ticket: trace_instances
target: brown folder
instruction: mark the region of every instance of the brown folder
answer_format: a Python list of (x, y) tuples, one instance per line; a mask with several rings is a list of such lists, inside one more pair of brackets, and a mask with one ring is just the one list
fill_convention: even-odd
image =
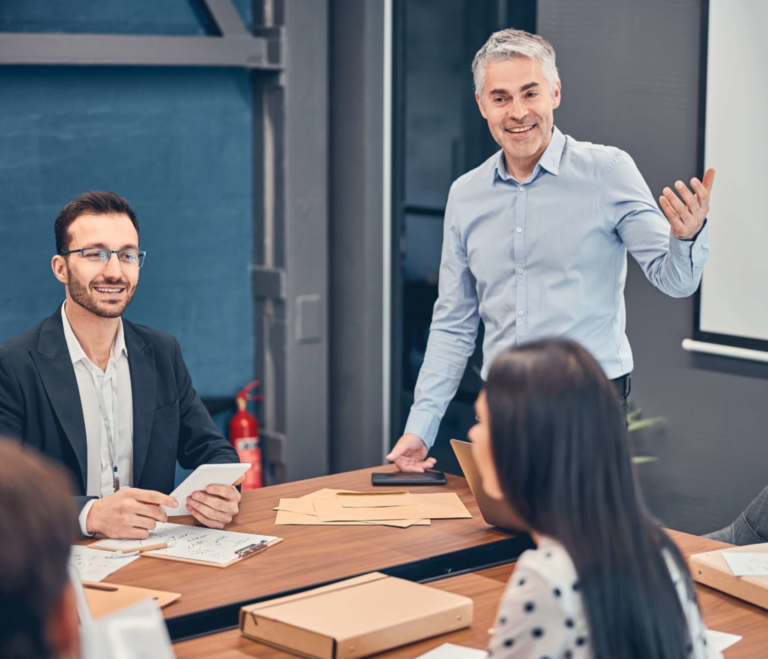
[(177, 593), (120, 585), (89, 581), (82, 581), (85, 596), (94, 618), (99, 618), (138, 602), (147, 599), (154, 599), (159, 607), (162, 608), (179, 599), (181, 595)]
[(356, 659), (471, 625), (473, 618), (473, 601), (469, 598), (379, 573), (372, 573), (316, 589), (244, 607), (240, 610), (240, 630), (243, 635), (266, 644), (306, 657), (318, 659)]
[(726, 552), (743, 553), (768, 553), (768, 543), (759, 544), (736, 547), (693, 555), (689, 559), (690, 571), (695, 581), (756, 605), (768, 610), (768, 576), (748, 576), (740, 577), (733, 574), (722, 554)]

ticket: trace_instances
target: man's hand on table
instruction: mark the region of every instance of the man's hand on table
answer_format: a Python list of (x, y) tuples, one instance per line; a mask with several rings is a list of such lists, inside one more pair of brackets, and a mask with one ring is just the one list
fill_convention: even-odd
[(176, 500), (160, 492), (135, 488), (124, 488), (111, 495), (94, 501), (86, 519), (86, 530), (92, 534), (100, 534), (112, 539), (146, 539), (158, 522), (167, 522), (167, 515), (160, 506), (178, 507)]
[(428, 453), (428, 449), (424, 442), (415, 434), (407, 433), (400, 438), (386, 459), (396, 464), (400, 471), (408, 473), (424, 473), (427, 469), (431, 469), (436, 464), (436, 459), (426, 457)]
[(186, 505), (192, 516), (203, 525), (211, 528), (222, 529), (231, 522), (233, 518), (239, 511), (239, 503), (242, 495), (235, 487), (244, 481), (245, 476), (243, 476), (231, 486), (217, 485), (209, 485), (205, 492), (201, 491), (194, 492), (187, 500)]

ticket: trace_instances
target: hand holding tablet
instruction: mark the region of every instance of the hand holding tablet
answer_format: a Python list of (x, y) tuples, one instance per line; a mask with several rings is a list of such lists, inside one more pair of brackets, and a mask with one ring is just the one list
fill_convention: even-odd
[(218, 485), (231, 486), (251, 468), (251, 463), (229, 463), (225, 464), (210, 464), (200, 466), (173, 491), (170, 496), (178, 501), (179, 508), (162, 507), (169, 517), (192, 514), (186, 505), (187, 499), (196, 492), (206, 492), (208, 485)]

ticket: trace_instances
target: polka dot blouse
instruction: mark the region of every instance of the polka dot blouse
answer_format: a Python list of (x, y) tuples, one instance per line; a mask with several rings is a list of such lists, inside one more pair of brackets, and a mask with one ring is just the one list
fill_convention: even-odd
[[(575, 567), (565, 548), (553, 539), (544, 537), (537, 549), (523, 552), (507, 587), (499, 609), (489, 648), (491, 659), (595, 659), (590, 644), (589, 630)], [(693, 644), (689, 654), (692, 659), (722, 659), (722, 654), (707, 647), (705, 637), (706, 629), (695, 603), (689, 600), (684, 583), (674, 562), (668, 556), (667, 563), (684, 607), (692, 634)]]

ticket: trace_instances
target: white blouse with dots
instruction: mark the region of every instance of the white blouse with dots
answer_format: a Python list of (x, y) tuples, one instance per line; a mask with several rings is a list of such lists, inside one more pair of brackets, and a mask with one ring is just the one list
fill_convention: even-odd
[[(523, 552), (508, 584), (500, 606), (490, 645), (490, 659), (593, 659), (593, 653), (590, 647), (589, 630), (581, 595), (578, 591), (578, 582), (576, 570), (566, 549), (552, 538), (542, 537), (538, 549)], [(706, 629), (695, 602), (690, 601), (676, 564), (668, 556), (667, 563), (687, 617), (693, 645), (689, 655), (692, 659), (722, 659), (722, 654), (707, 647), (705, 636)]]

